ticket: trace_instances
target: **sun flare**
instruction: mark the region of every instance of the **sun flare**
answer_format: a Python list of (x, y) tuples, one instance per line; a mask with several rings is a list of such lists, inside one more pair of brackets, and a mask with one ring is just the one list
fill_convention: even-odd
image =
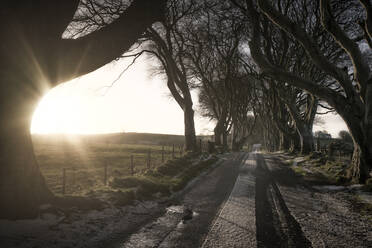
[(158, 133), (183, 134), (183, 114), (178, 105), (169, 98), (169, 91), (163, 81), (158, 78), (150, 78), (147, 72), (147, 67), (145, 63), (139, 63), (130, 68), (111, 88), (107, 89), (106, 85), (111, 85), (126, 66), (127, 62), (121, 61), (107, 65), (96, 71), (79, 78), (63, 84), (49, 91), (40, 102), (34, 114), (30, 133), (51, 134), (56, 133), (79, 134), (111, 133), (120, 132), (139, 132)]
[(50, 93), (45, 96), (40, 102), (34, 114), (34, 115), (31, 127), (31, 132), (36, 133), (80, 133), (83, 131), (80, 124), (79, 118), (82, 114), (79, 108), (80, 104), (79, 102), (80, 100), (73, 96), (63, 96), (57, 89), (53, 89)]

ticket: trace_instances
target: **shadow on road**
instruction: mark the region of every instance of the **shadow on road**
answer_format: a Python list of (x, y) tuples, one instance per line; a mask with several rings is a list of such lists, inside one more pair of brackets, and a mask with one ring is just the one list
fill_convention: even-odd
[(303, 233), (300, 226), (291, 214), (287, 207), (275, 182), (276, 178), (271, 173), (268, 169), (262, 156), (256, 153), (257, 159), (257, 166), (254, 173), (256, 177), (256, 197), (255, 202), (256, 206), (256, 215), (257, 247), (302, 247), (300, 248), (312, 247), (310, 242), (306, 238)]

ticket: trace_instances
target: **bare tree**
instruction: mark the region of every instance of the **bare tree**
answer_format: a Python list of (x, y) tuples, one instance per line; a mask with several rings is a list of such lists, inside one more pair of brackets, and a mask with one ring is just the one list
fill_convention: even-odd
[(160, 70), (166, 73), (167, 79), (167, 86), (175, 100), (184, 112), (185, 138), (185, 149), (189, 151), (197, 151), (194, 116), (193, 102), (190, 91), (192, 86), (191, 75), (189, 67), (189, 62), (186, 49), (187, 47), (185, 35), (185, 25), (192, 25), (192, 18), (199, 6), (192, 0), (186, 1), (180, 0), (169, 1), (169, 9), (168, 14), (164, 22), (156, 28), (149, 27), (146, 33), (146, 37), (151, 44), (147, 52), (155, 56), (160, 64)]
[[(224, 18), (220, 16), (222, 12), (218, 5), (214, 5), (213, 2), (205, 5), (200, 16), (200, 20), (193, 27), (188, 29), (188, 49), (194, 75), (200, 83), (200, 91), (199, 100), (203, 115), (217, 121), (214, 130), (215, 145), (227, 148), (227, 136), (231, 129), (233, 122), (233, 118), (238, 121), (236, 110), (242, 110), (235, 101), (239, 98), (234, 98), (238, 93), (237, 89), (242, 86), (241, 59), (240, 61), (241, 24), (232, 18)], [(249, 96), (246, 96), (245, 100), (249, 100)]]
[[(308, 1), (283, 1), (275, 7), (268, 0), (258, 0), (255, 6), (254, 1), (248, 0), (242, 6), (241, 2), (233, 1), (249, 18), (252, 28), (251, 39), (249, 43), (252, 55), (264, 74), (268, 75), (280, 81), (288, 83), (305, 90), (318, 97), (336, 110), (346, 123), (353, 137), (354, 145), (354, 152), (350, 172), (350, 177), (357, 181), (363, 182), (367, 179), (372, 163), (372, 147), (368, 142), (372, 137), (372, 120), (371, 116), (372, 96), (372, 74), (367, 58), (359, 46), (357, 36), (354, 31), (358, 31), (358, 27), (354, 27), (350, 18), (357, 16), (350, 13), (360, 13), (363, 7), (367, 14), (365, 21), (367, 28), (371, 20), (371, 1), (359, 1), (363, 4), (359, 6), (356, 1), (336, 2), (331, 5), (330, 1), (323, 0), (318, 2)], [(314, 65), (326, 75), (333, 85), (321, 85), (314, 81), (299, 74), (280, 68), (269, 61), (262, 49), (262, 27), (261, 23), (266, 17), (271, 23), (285, 32), (289, 37), (293, 37), (294, 41), (300, 44)], [(343, 63), (335, 63), (328, 55), (323, 45), (327, 42), (338, 45), (343, 53), (339, 52), (338, 57), (343, 59)], [(325, 29), (311, 29), (319, 23)], [(347, 66), (349, 60), (353, 63), (353, 68)], [(300, 13), (307, 13), (306, 18), (302, 18)], [(285, 5), (291, 11), (285, 12)], [(349, 71), (353, 71), (353, 75), (348, 75)], [(364, 37), (370, 37), (370, 33), (364, 32), (369, 35)]]
[[(259, 111), (259, 116), (267, 121), (270, 120), (276, 128), (273, 128), (278, 131), (279, 135), (279, 139), (278, 150), (288, 150), (292, 152), (301, 152), (301, 147), (299, 133), (296, 127), (296, 124), (289, 111), (282, 99), (279, 95), (279, 91), (277, 89), (278, 85), (273, 81), (265, 81), (261, 81), (261, 86), (258, 90), (260, 95), (260, 107), (255, 111)], [(272, 129), (271, 125), (267, 127)]]
[(257, 118), (257, 114), (255, 113), (253, 105), (256, 104), (254, 92), (257, 82), (256, 78), (248, 74), (235, 79), (233, 80), (237, 82), (233, 85), (231, 101), (231, 110), (230, 110), (232, 118), (231, 145), (233, 151), (237, 151), (241, 150), (251, 135), (256, 124)]

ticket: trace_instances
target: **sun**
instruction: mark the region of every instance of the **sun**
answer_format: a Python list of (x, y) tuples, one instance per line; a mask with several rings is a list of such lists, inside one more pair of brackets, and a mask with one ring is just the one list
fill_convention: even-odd
[(31, 126), (31, 133), (42, 133), (46, 134), (51, 133), (80, 133), (83, 131), (81, 125), (81, 121), (79, 120), (82, 115), (80, 108), (79, 99), (73, 95), (69, 96), (68, 95), (64, 95), (62, 90), (56, 89), (52, 89), (47, 95), (43, 97), (38, 106), (34, 114)]
[[(31, 126), (31, 134), (90, 134), (109, 133), (134, 132), (184, 134), (183, 113), (177, 103), (169, 97), (169, 90), (161, 77), (153, 77), (148, 74), (147, 65), (139, 60), (137, 64), (124, 73), (116, 83), (112, 84), (128, 65), (128, 61), (111, 63), (98, 70), (53, 88), (42, 98), (34, 114)], [(201, 129), (210, 123), (204, 121)], [(107, 90), (108, 85), (113, 85)], [(192, 97), (196, 99), (196, 94)], [(196, 116), (196, 121), (200, 120)]]

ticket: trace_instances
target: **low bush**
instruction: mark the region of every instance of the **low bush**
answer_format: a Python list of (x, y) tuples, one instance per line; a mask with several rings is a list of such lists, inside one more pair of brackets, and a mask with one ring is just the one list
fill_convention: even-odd
[(183, 157), (184, 158), (180, 158), (172, 160), (167, 161), (166, 163), (158, 167), (157, 167), (155, 171), (163, 175), (170, 176), (174, 176), (181, 172), (183, 170), (190, 165), (191, 162), (190, 159)]
[(136, 176), (131, 176), (129, 177), (119, 178), (115, 178), (110, 182), (110, 186), (114, 188), (118, 188), (122, 189), (129, 188), (135, 188), (136, 192), (137, 198), (141, 199), (146, 198), (150, 198), (153, 194), (158, 193), (158, 192), (162, 194), (167, 195), (170, 193), (169, 186), (170, 182), (163, 182), (154, 178), (146, 177), (142, 176), (134, 177)]

